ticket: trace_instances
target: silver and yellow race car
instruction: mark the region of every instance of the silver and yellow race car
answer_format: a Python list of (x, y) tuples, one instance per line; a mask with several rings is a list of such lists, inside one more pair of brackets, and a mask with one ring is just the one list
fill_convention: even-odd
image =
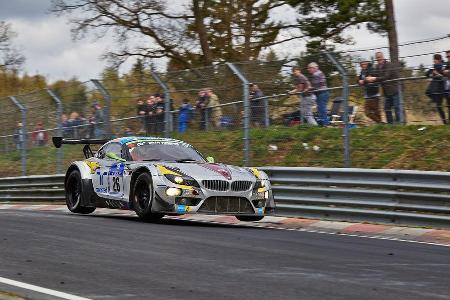
[[(265, 214), (273, 212), (275, 206), (270, 181), (265, 173), (255, 168), (247, 168), (217, 163), (210, 157), (206, 158), (190, 144), (175, 139), (151, 137), (125, 137), (112, 140), (86, 140), (64, 139), (60, 137), (53, 137), (53, 143), (58, 148), (65, 144), (85, 144), (83, 151), (86, 159), (82, 161), (74, 161), (68, 168), (65, 178), (66, 203), (71, 212), (85, 214), (91, 213), (98, 207), (134, 210), (139, 217), (146, 220), (157, 220), (166, 215), (177, 215), (197, 213), (234, 215), (240, 221), (257, 221), (262, 219)], [(89, 145), (100, 144), (102, 145), (95, 154)]]

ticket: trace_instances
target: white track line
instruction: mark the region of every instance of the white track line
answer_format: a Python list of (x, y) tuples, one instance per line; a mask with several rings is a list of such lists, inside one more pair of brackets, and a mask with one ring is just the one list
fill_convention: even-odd
[(331, 235), (346, 236), (351, 237), (384, 240), (421, 244), (437, 246), (450, 247), (450, 244), (444, 244), (432, 242), (418, 241), (392, 237), (386, 237), (378, 235), (373, 236), (361, 234), (354, 234), (338, 232), (331, 232), (319, 230), (310, 229), (302, 228), (290, 228), (269, 226), (259, 223), (239, 223), (235, 224), (213, 221), (206, 221), (202, 220), (185, 218), (184, 220), (191, 221), (195, 221), (205, 223), (210, 223), (226, 225), (237, 226), (241, 226), (259, 228), (275, 229), (278, 230), (295, 231), (313, 233)]
[(40, 293), (57, 297), (62, 299), (73, 300), (90, 300), (90, 299), (69, 294), (62, 292), (41, 287), (13, 280), (2, 277), (0, 277), (0, 283), (4, 283), (4, 284), (13, 286), (28, 290), (34, 291)]

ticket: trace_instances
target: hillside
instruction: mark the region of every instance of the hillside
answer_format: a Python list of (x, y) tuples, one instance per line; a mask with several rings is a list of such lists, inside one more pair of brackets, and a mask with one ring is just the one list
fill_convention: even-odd
[[(450, 126), (373, 126), (351, 129), (351, 147), (352, 167), (371, 168), (388, 168), (450, 171)], [(285, 166), (342, 167), (342, 128), (312, 128), (298, 127), (288, 128), (280, 126), (274, 126), (268, 129), (252, 129), (252, 160), (251, 164), (255, 166), (270, 165)], [(194, 145), (206, 156), (213, 156), (216, 161), (240, 165), (242, 164), (243, 133), (239, 131), (204, 132), (192, 132), (174, 137), (182, 139)], [(51, 146), (33, 149), (28, 152), (28, 174), (52, 174), (56, 172), (56, 149)], [(0, 177), (21, 175), (21, 164), (19, 152), (15, 151), (2, 154), (0, 158)], [(64, 146), (64, 170), (72, 160), (83, 158), (80, 146)]]

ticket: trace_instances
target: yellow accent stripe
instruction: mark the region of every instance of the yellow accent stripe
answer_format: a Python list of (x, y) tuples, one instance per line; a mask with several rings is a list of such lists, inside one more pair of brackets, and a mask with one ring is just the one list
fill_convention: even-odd
[(259, 179), (261, 179), (261, 175), (259, 170), (255, 168), (250, 168), (250, 169), (254, 176), (258, 178)]
[(158, 169), (162, 175), (170, 174), (180, 176), (182, 175), (180, 174), (168, 169), (169, 168), (163, 167), (165, 166), (157, 165)]
[(177, 187), (182, 189), (189, 190), (193, 190), (193, 187), (192, 186), (180, 185), (176, 184)]
[(97, 168), (98, 170), (99, 166), (100, 168), (99, 163), (87, 160), (86, 160), (83, 162), (87, 164), (86, 165), (90, 168), (91, 174), (94, 174)]

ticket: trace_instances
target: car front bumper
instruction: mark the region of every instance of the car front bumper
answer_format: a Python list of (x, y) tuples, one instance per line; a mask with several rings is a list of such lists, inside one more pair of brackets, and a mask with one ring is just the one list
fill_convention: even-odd
[[(272, 196), (270, 185), (268, 183), (264, 189), (253, 190), (253, 188), (245, 191), (223, 191), (209, 190), (203, 187), (195, 187), (178, 185), (168, 180), (164, 176), (159, 176), (154, 185), (155, 191), (155, 200), (151, 211), (174, 215), (202, 213), (203, 214), (247, 215), (266, 215), (266, 205), (268, 202), (268, 197)], [(169, 188), (176, 188), (180, 190), (182, 194), (175, 196), (170, 196), (166, 193)], [(269, 212), (273, 209), (267, 209)]]

